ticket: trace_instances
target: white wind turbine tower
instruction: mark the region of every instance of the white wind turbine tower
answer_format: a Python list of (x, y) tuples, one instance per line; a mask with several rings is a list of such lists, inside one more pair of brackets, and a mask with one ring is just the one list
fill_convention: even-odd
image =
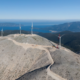
[(61, 37), (60, 35), (60, 33), (58, 37), (59, 39), (59, 48), (61, 48), (61, 40), (62, 36), (66, 35), (64, 33)]
[(21, 34), (21, 25), (19, 25), (20, 31), (20, 36)]
[(33, 34), (33, 24), (32, 22), (31, 30), (31, 34)]
[(1, 36), (3, 36), (3, 28), (1, 31)]

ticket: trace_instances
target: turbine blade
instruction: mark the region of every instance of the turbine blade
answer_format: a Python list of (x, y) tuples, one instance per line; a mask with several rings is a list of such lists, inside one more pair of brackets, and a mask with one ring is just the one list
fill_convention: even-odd
[(64, 33), (61, 37), (65, 35)]

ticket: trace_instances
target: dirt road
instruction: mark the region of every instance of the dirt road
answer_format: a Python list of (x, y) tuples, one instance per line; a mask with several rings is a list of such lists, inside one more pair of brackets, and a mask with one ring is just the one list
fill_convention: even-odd
[(68, 80), (66, 79), (65, 79), (51, 71), (50, 68), (52, 64), (53, 66), (54, 62), (50, 54), (50, 52), (45, 48), (49, 47), (50, 48), (51, 47), (52, 49), (52, 46), (45, 46), (33, 44), (25, 43), (21, 43), (14, 40), (9, 37), (0, 37), (2, 38), (6, 38), (11, 41), (15, 44), (22, 47), (26, 50), (29, 48), (35, 48), (39, 49), (44, 50), (46, 51), (49, 59), (51, 63), (51, 65), (46, 69), (47, 73), (47, 78), (46, 79), (48, 80), (48, 76), (52, 77), (52, 79), (59, 80)]

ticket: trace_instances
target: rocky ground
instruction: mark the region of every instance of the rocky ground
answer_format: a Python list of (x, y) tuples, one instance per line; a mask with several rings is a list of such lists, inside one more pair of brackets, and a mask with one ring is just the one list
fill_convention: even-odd
[(53, 52), (51, 52), (51, 55), (54, 60), (55, 64), (54, 62), (54, 65), (51, 66), (51, 70), (57, 74), (67, 79), (68, 80), (80, 80), (80, 56), (72, 52), (68, 52), (62, 49), (63, 50), (57, 50)]
[[(71, 51), (63, 47), (60, 49), (55, 48), (56, 44), (55, 43), (48, 40), (47, 39), (40, 36), (34, 34), (32, 35), (26, 35), (22, 34), (22, 35), (17, 34), (13, 35), (14, 34), (3, 37), (0, 37), (0, 80), (80, 80), (80, 55), (78, 55)], [(51, 66), (50, 68), (53, 73), (53, 77), (47, 74), (48, 72), (47, 73), (47, 69), (49, 66), (50, 64)], [(63, 77), (58, 79), (57, 77), (60, 77), (58, 76)], [(53, 60), (53, 62), (50, 61)], [(51, 56), (51, 60), (50, 58)]]

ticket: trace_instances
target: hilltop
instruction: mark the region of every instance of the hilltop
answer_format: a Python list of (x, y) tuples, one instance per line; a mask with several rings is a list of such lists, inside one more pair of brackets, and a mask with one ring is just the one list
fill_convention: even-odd
[(79, 80), (80, 78), (80, 60), (80, 55), (76, 54), (68, 49), (64, 47), (61, 47), (61, 49), (58, 49), (56, 48), (57, 44), (45, 38), (35, 34), (32, 35), (30, 34), (12, 34), (7, 36), (1, 37), (0, 38), (0, 65), (1, 63), (0, 70), (0, 80), (72, 80)]

